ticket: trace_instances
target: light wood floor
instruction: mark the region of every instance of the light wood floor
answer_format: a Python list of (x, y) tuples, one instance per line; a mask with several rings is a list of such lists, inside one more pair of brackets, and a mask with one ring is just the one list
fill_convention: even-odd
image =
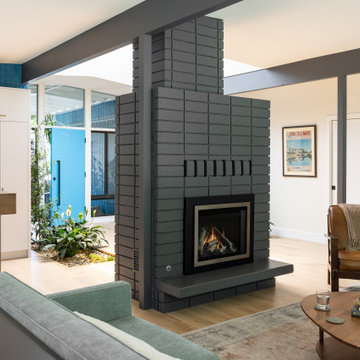
[[(275, 288), (267, 289), (202, 305), (181, 310), (166, 314), (162, 314), (154, 310), (140, 310), (137, 302), (133, 300), (133, 311), (135, 315), (178, 333), (182, 333), (227, 320), (299, 301), (305, 296), (311, 294), (320, 289), (327, 289), (327, 252), (326, 245), (297, 240), (278, 238), (271, 238), (270, 254), (272, 258), (285, 261), (294, 264), (294, 273), (277, 277)], [(69, 268), (52, 261), (46, 260), (34, 253), (31, 259), (8, 260), (3, 262), (3, 271), (7, 271), (41, 292), (45, 294), (93, 285), (113, 281), (114, 263), (94, 264)], [(340, 280), (340, 286), (345, 287), (357, 283), (352, 280)]]

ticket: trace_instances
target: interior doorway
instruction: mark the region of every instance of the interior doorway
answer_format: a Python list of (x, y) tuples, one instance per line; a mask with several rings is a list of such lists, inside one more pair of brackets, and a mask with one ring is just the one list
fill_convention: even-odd
[[(348, 115), (347, 124), (347, 179), (346, 183), (347, 195), (347, 203), (360, 204), (360, 189), (358, 184), (358, 180), (360, 177), (360, 167), (357, 165), (359, 160), (360, 150), (360, 114)], [(337, 120), (334, 118), (330, 119), (330, 188), (330, 204), (337, 204), (337, 133), (338, 135), (337, 127)]]

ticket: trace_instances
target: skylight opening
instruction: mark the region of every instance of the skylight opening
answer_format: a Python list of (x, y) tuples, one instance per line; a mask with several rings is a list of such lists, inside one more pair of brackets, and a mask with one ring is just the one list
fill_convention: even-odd
[(94, 77), (120, 83), (127, 85), (132, 85), (133, 69), (133, 46), (131, 44), (93, 59), (57, 73), (56, 75), (65, 76), (87, 76)]
[(244, 63), (237, 61), (229, 59), (224, 58), (224, 77), (230, 76), (247, 73), (258, 70), (261, 70), (262, 68)]

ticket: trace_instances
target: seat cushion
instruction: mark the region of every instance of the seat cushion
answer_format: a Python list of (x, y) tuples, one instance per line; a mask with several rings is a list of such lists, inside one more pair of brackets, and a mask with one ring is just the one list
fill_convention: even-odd
[(126, 332), (144, 341), (152, 346), (159, 351), (177, 358), (185, 360), (216, 360), (219, 358), (215, 354), (194, 343), (193, 343), (179, 335), (178, 335), (142, 319), (134, 317), (125, 317), (109, 322), (113, 326)]
[(360, 251), (344, 250), (339, 250), (338, 253), (339, 262), (339, 266), (340, 270), (359, 270), (360, 272)]

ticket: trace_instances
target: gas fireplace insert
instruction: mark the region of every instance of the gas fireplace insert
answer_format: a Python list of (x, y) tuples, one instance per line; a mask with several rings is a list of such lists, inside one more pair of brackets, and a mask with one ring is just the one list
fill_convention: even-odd
[(252, 262), (253, 258), (254, 194), (246, 194), (244, 195), (197, 197), (185, 198), (185, 205), (184, 257), (184, 274), (189, 274)]

